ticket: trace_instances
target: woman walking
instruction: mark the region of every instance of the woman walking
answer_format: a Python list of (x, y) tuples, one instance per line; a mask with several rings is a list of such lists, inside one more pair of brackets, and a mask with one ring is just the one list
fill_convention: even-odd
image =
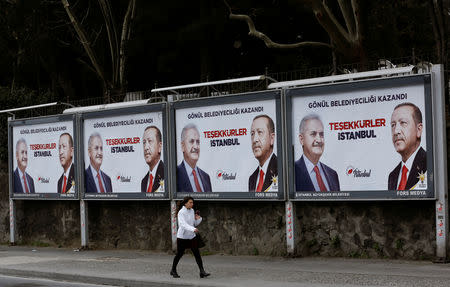
[(195, 214), (193, 208), (194, 203), (194, 199), (188, 196), (183, 199), (178, 208), (178, 212), (177, 216), (178, 220), (177, 245), (177, 252), (173, 261), (172, 269), (169, 274), (176, 278), (180, 278), (176, 270), (177, 265), (184, 253), (185, 249), (190, 248), (194, 256), (198, 266), (200, 270), (200, 277), (203, 278), (209, 276), (210, 274), (205, 272), (203, 265), (202, 259), (200, 255), (196, 233), (198, 233), (198, 229), (196, 227), (201, 223), (202, 219), (199, 214)]

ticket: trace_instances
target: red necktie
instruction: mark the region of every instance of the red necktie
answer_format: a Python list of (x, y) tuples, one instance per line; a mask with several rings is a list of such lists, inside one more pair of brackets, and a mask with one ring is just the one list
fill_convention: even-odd
[(63, 186), (62, 193), (66, 193), (66, 188), (67, 178), (64, 174), (64, 182)]
[(151, 173), (150, 175), (150, 180), (149, 185), (147, 190), (147, 194), (148, 193), (152, 192), (153, 179), (153, 175)]
[(316, 165), (314, 168), (314, 172), (316, 173), (316, 178), (321, 192), (322, 191), (327, 191), (327, 189), (320, 174), (319, 168)]
[(103, 186), (102, 181), (100, 177), (100, 170), (97, 174), (97, 178), (99, 183), (100, 192), (103, 193), (105, 192)]
[(29, 193), (29, 191), (25, 177), (25, 173), (23, 176), (25, 191), (25, 193)]
[(408, 170), (406, 166), (404, 165), (403, 164), (401, 179), (400, 183), (398, 187), (398, 190), (404, 190), (406, 185), (407, 179), (407, 174)]
[(192, 172), (193, 173), (195, 185), (197, 190), (197, 192), (202, 192), (202, 190), (199, 183), (195, 170), (194, 168)]
[(261, 192), (262, 190), (263, 185), (264, 181), (264, 173), (262, 169), (260, 169), (260, 173), (258, 185), (256, 191), (257, 192)]

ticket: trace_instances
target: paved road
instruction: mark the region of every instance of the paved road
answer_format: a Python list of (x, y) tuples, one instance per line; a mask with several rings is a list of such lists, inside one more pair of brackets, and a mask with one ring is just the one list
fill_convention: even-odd
[(110, 285), (96, 285), (80, 283), (73, 283), (61, 281), (57, 281), (44, 279), (30, 278), (21, 278), (17, 277), (7, 276), (0, 275), (0, 286), (3, 287), (109, 287), (107, 286), (113, 287)]
[(183, 256), (178, 269), (181, 279), (174, 279), (169, 274), (173, 254), (133, 250), (96, 250), (77, 252), (67, 249), (41, 248), (19, 247), (0, 246), (0, 274), (24, 277), (46, 278), (51, 280), (122, 286), (215, 286), (219, 287), (230, 286), (254, 286), (258, 287), (279, 286), (321, 287), (338, 286), (354, 287), (359, 286), (380, 286), (429, 287), (450, 286), (450, 264), (435, 264), (429, 261), (411, 261), (368, 259), (330, 258), (290, 258), (251, 256), (238, 256), (216, 255), (204, 256), (205, 269), (213, 275), (205, 279), (200, 279), (194, 258), (190, 255)]

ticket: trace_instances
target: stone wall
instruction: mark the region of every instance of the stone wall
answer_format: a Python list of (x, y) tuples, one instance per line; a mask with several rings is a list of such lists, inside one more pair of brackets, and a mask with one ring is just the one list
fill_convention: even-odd
[[(295, 229), (296, 249), (295, 256), (330, 256), (376, 258), (431, 259), (435, 253), (435, 226), (434, 201), (406, 201), (384, 202), (295, 202), (296, 221)], [(207, 241), (204, 251), (226, 254), (280, 256), (286, 255), (286, 245), (284, 211), (284, 202), (216, 202), (196, 201), (204, 220), (199, 228)], [(94, 248), (142, 249), (166, 252), (171, 250), (170, 221), (170, 201), (89, 201), (88, 205), (89, 235), (89, 247)], [(62, 201), (25, 200), (17, 202), (17, 231), (19, 244), (80, 247), (80, 217), (78, 201)], [(2, 242), (7, 243), (9, 239), (9, 209), (7, 192), (3, 191), (0, 205)]]
[(430, 259), (434, 257), (436, 248), (435, 235), (435, 201), (400, 201), (380, 202), (296, 202), (296, 240), (297, 254), (301, 256), (335, 256), (373, 258)]

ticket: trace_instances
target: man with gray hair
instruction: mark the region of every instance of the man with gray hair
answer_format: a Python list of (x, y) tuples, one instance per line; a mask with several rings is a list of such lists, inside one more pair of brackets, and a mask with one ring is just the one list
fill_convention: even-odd
[(296, 191), (340, 191), (339, 179), (336, 171), (319, 161), (324, 149), (324, 129), (323, 124), (319, 116), (315, 114), (311, 114), (304, 117), (301, 121), (299, 128), (299, 140), (303, 150), (303, 154), (300, 159), (295, 162), (295, 179)]
[(110, 177), (99, 169), (102, 163), (103, 157), (103, 148), (102, 139), (100, 133), (95, 132), (90, 135), (88, 142), (88, 152), (90, 160), (90, 165), (85, 171), (85, 181), (86, 193), (112, 193), (112, 185)]
[(25, 170), (27, 167), (28, 159), (28, 155), (27, 144), (24, 138), (20, 138), (16, 144), (16, 153), (17, 167), (14, 172), (14, 179), (13, 183), (14, 193), (35, 193), (34, 180)]
[(177, 168), (177, 192), (210, 192), (212, 191), (210, 179), (209, 175), (198, 167), (197, 164), (200, 154), (200, 134), (196, 126), (192, 123), (187, 125), (182, 129), (181, 136), (181, 147), (183, 154), (183, 160)]

